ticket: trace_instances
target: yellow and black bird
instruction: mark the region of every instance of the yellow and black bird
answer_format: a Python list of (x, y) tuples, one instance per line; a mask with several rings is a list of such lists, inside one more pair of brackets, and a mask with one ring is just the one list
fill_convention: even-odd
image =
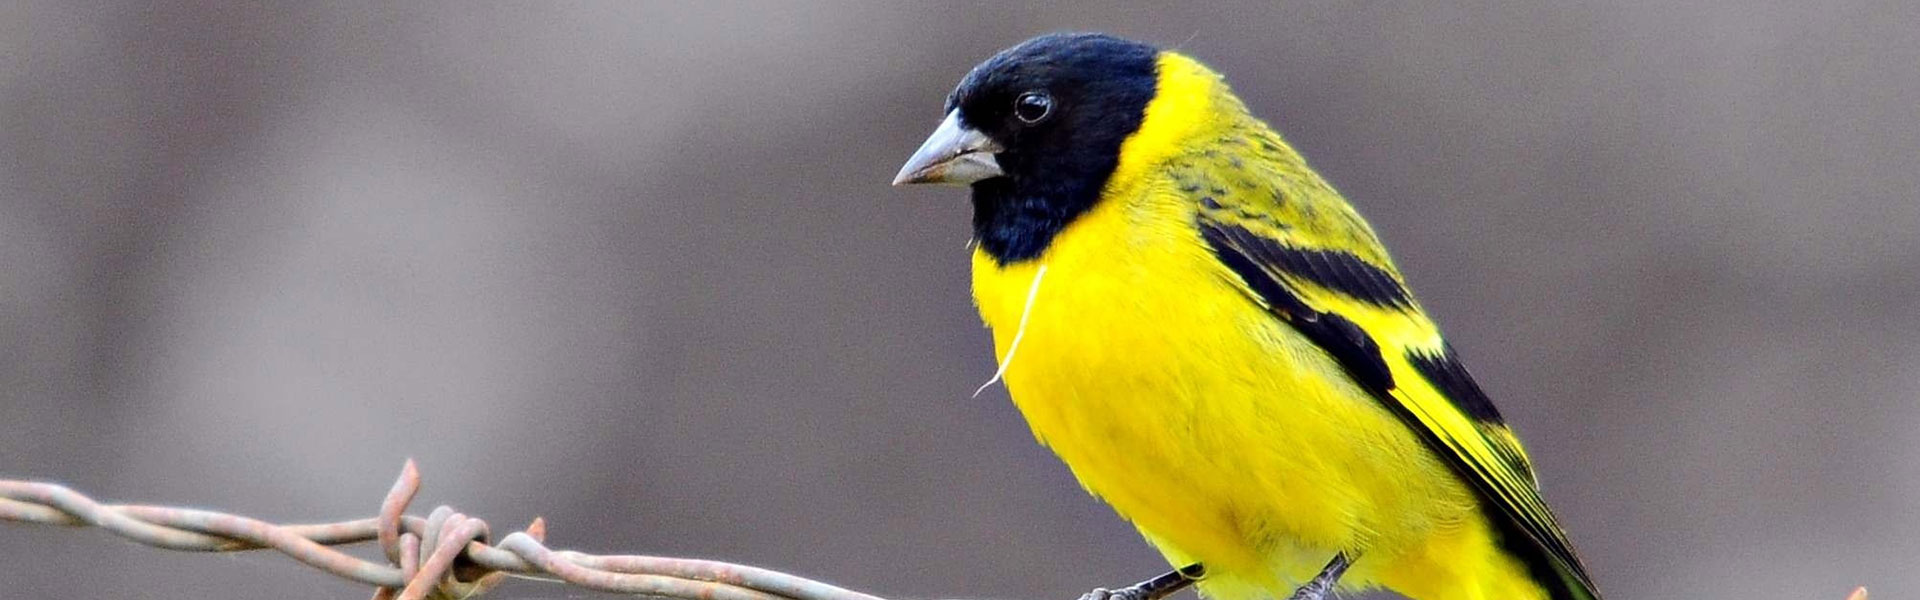
[[(974, 301), (992, 332), (1001, 378), (1038, 439), (1058, 454), (1084, 486), (1133, 523), (1172, 563), (1204, 565), (1203, 593), (1228, 600), (1282, 596), (1304, 582), (1347, 589), (1387, 588), (1417, 600), (1594, 600), (1599, 593), (1540, 494), (1527, 454), (1409, 290), (1368, 223), (1269, 126), (1252, 115), (1216, 72), (1183, 54), (1102, 34), (1052, 34), (1013, 46), (973, 68), (946, 100), (946, 118), (903, 168), (894, 183), (959, 183), (972, 187)], [(1138, 597), (1138, 587), (1106, 596)]]

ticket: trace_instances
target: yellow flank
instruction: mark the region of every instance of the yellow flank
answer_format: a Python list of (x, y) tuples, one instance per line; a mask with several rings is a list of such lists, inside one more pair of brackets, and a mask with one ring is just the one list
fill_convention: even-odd
[[(1334, 359), (1264, 307), (1239, 278), (1216, 258), (1194, 226), (1203, 212), (1276, 239), (1347, 251), (1392, 272), (1387, 255), (1361, 218), (1264, 124), (1249, 115), (1215, 72), (1170, 51), (1159, 58), (1159, 89), (1139, 130), (1128, 139), (1099, 204), (1060, 233), (1040, 258), (1002, 266), (983, 252), (973, 254), (973, 287), (978, 308), (994, 334), (996, 358), (1008, 356), (1038, 267), (1046, 265), (1017, 351), (1005, 370), (1004, 383), (1038, 439), (1058, 454), (1084, 486), (1137, 526), (1173, 563), (1204, 562), (1209, 574), (1201, 589), (1216, 598), (1284, 597), (1340, 550), (1357, 557), (1342, 588), (1388, 587), (1420, 600), (1485, 599), (1522, 600), (1546, 597), (1518, 561), (1501, 552), (1476, 493), (1398, 416), (1354, 382)], [(1343, 315), (1365, 329), (1389, 353), (1442, 346), (1439, 332), (1416, 306), (1385, 309), (1292, 280), (1314, 307)], [(1406, 403), (1458, 437), (1478, 426), (1439, 397), (1404, 360), (1390, 364)], [(1462, 443), (1466, 453), (1508, 453), (1524, 465), (1517, 443), (1503, 430)]]

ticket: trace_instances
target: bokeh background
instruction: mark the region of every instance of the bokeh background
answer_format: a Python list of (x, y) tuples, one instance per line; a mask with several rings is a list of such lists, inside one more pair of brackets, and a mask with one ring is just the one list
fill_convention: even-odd
[[(939, 119), (942, 96), (978, 60), (1034, 33), (1101, 29), (1184, 49), (1212, 63), (1370, 216), (1476, 373), (1531, 445), (1548, 493), (1610, 598), (1835, 599), (1862, 583), (1893, 599), (1920, 591), (1920, 151), (1920, 4), (1909, 0), (1539, 3), (1281, 2), (1199, 7), (892, 3), (389, 5), (16, 2), (0, 3), (0, 476), (55, 479), (106, 499), (201, 506), (291, 522), (370, 515), (405, 457), (419, 458), (427, 479), (420, 506), (446, 502), (505, 527), (544, 514), (563, 548), (723, 558), (788, 570), (896, 598), (1060, 599), (1155, 574), (1158, 558), (1035, 443), (999, 389), (968, 397), (994, 367), (966, 288), (967, 205), (958, 189), (889, 189), (894, 170)], [(140, 548), (96, 532), (0, 526), (0, 577), (6, 598), (349, 598), (366, 592), (273, 555), (185, 555)], [(498, 598), (575, 598), (582, 591), (516, 582)]]

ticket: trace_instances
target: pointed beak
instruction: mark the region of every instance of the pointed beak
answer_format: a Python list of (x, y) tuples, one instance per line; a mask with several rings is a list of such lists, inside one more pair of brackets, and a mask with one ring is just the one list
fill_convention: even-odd
[(943, 184), (964, 185), (1004, 174), (997, 162), (995, 154), (1005, 149), (985, 135), (964, 125), (956, 109), (948, 114), (945, 119), (904, 165), (893, 181), (893, 185), (937, 183)]

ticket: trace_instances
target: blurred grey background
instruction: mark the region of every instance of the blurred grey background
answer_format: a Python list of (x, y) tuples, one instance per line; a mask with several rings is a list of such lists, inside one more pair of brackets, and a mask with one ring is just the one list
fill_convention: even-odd
[[(445, 501), (504, 528), (544, 514), (558, 547), (722, 558), (787, 570), (898, 598), (1058, 599), (1155, 574), (1158, 558), (1035, 443), (1000, 389), (969, 398), (994, 365), (968, 296), (964, 191), (886, 187), (896, 168), (938, 120), (943, 96), (975, 61), (1038, 32), (1098, 29), (1183, 48), (1214, 65), (1370, 216), (1476, 372), (1532, 447), (1548, 492), (1609, 597), (1835, 599), (1860, 583), (1897, 599), (1920, 591), (1920, 233), (1920, 2), (1744, 2), (1467, 3), (1299, 2), (1200, 7), (879, 3), (469, 5), (5, 2), (0, 15), (0, 476), (54, 479), (109, 500), (186, 504), (293, 522), (371, 515), (405, 457), (418, 458), (427, 479), (420, 510)], [(271, 555), (187, 555), (139, 548), (99, 532), (0, 526), (0, 577), (6, 598), (359, 598), (366, 591)], [(574, 598), (580, 590), (517, 582), (496, 597)]]

